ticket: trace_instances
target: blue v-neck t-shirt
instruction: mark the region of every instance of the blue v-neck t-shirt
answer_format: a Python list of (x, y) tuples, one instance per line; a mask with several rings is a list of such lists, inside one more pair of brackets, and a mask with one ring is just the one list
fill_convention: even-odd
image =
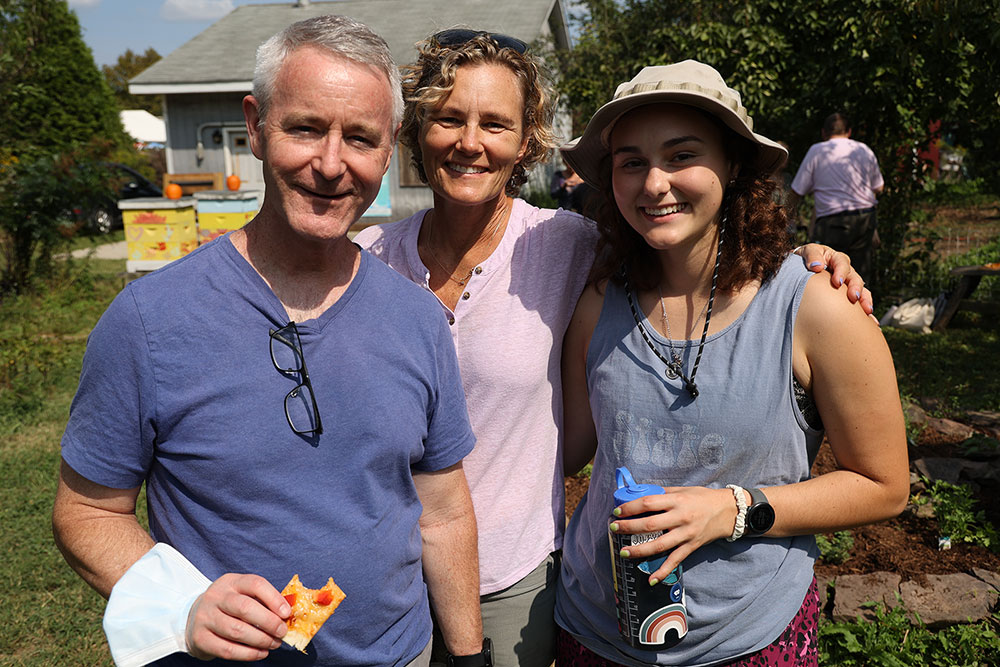
[[(324, 429), (321, 436), (296, 436), (285, 419), (284, 398), (302, 378), (277, 371), (271, 360), (269, 331), (289, 323), (281, 302), (225, 236), (158, 271), (131, 282), (115, 299), (91, 334), (62, 447), (63, 460), (84, 478), (111, 488), (135, 488), (146, 482), (151, 536), (176, 548), (212, 581), (227, 572), (260, 574), (279, 590), (297, 572), (305, 586), (318, 588), (332, 576), (348, 596), (313, 641), (309, 657), (283, 646), (271, 654), (267, 664), (356, 665), (404, 664), (418, 655), (431, 637), (431, 621), (421, 568), (420, 505), (411, 472), (442, 470), (460, 461), (474, 445), (451, 335), (434, 298), (362, 250), (359, 270), (344, 295), (318, 318), (297, 324)], [(161, 664), (201, 664), (189, 656), (174, 653)]]

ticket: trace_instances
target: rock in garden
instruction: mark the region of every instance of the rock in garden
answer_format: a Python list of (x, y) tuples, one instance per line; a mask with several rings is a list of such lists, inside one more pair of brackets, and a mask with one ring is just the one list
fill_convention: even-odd
[(993, 462), (981, 461), (969, 461), (963, 468), (962, 475), (971, 480), (982, 482), (995, 482), (1000, 480), (1000, 467)]
[(927, 503), (917, 504), (911, 503), (906, 506), (904, 510), (904, 513), (919, 519), (933, 519), (936, 515), (932, 502), (925, 502)]
[(976, 461), (960, 458), (926, 457), (915, 460), (913, 464), (920, 474), (932, 481), (940, 479), (953, 484), (964, 483), (972, 483), (973, 488), (976, 488), (976, 482), (988, 483), (1000, 480), (1000, 467), (994, 462)]
[(998, 592), (994, 587), (978, 578), (962, 573), (941, 575), (925, 575), (926, 582), (923, 586), (914, 581), (903, 582), (899, 587), (903, 605), (912, 619), (916, 615), (929, 629), (938, 629), (960, 623), (975, 622), (988, 618), (991, 610), (998, 600)]
[(913, 403), (906, 403), (904, 407), (904, 415), (908, 424), (916, 426), (924, 426), (928, 419), (927, 413), (919, 406)]
[(862, 605), (872, 602), (883, 603), (888, 609), (898, 604), (897, 596), (902, 578), (898, 574), (887, 572), (877, 572), (872, 574), (856, 575), (840, 575), (835, 579), (833, 618), (834, 622), (843, 623), (854, 622), (858, 616), (869, 621), (875, 620), (875, 612), (870, 608), (863, 608)]
[(928, 418), (926, 428), (932, 430), (938, 435), (941, 440), (952, 444), (956, 444), (965, 440), (972, 436), (974, 431), (970, 426), (948, 419)]
[(1000, 440), (1000, 412), (990, 411), (972, 411), (965, 414), (963, 418), (966, 422), (991, 437)]
[(1000, 574), (991, 571), (976, 567), (974, 567), (973, 572), (974, 576), (984, 582), (992, 586), (996, 591), (1000, 592)]
[(974, 426), (979, 427), (985, 427), (989, 426), (1000, 427), (1000, 412), (990, 411), (971, 411), (966, 414), (967, 421)]
[(919, 399), (922, 407), (928, 411), (935, 411), (940, 410), (944, 406), (944, 402), (940, 399), (935, 397), (922, 397)]
[(914, 467), (925, 477), (932, 481), (941, 480), (954, 484), (959, 483), (962, 472), (968, 462), (962, 459), (956, 458), (930, 457), (924, 457), (913, 462)]

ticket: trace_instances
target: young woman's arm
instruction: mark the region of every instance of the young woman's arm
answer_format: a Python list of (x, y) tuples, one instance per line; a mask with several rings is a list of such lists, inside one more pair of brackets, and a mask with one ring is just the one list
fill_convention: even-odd
[(576, 474), (593, 458), (597, 445), (597, 437), (589, 402), (589, 394), (586, 376), (586, 358), (592, 334), (599, 318), (603, 302), (603, 291), (599, 292), (592, 286), (588, 286), (581, 296), (564, 338), (562, 356), (562, 385), (564, 409), (563, 434), (563, 459), (565, 476)]
[(776, 512), (776, 521), (769, 534), (776, 536), (830, 532), (890, 518), (904, 509), (909, 494), (909, 475), (904, 422), (890, 350), (877, 326), (851, 306), (820, 277), (813, 277), (807, 286), (795, 325), (793, 360), (795, 375), (815, 400), (840, 469), (801, 483), (764, 491)]

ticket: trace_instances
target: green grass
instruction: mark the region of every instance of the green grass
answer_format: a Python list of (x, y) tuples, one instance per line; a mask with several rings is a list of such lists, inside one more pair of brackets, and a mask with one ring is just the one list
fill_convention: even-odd
[(949, 417), (976, 410), (1000, 411), (1000, 329), (988, 318), (971, 313), (960, 312), (946, 330), (928, 335), (887, 327), (883, 331), (892, 351), (901, 395), (917, 399), (924, 397), (941, 399), (941, 407), (936, 416)]
[[(111, 665), (110, 657), (100, 624), (105, 602), (69, 569), (54, 545), (50, 530), (50, 516), (59, 462), (59, 442), (76, 385), (87, 334), (124, 283), (124, 261), (63, 261), (53, 278), (32, 294), (0, 299), (0, 580), (5, 584), (0, 595), (3, 623), (0, 633), (0, 666)], [(941, 333), (924, 335), (886, 328), (885, 335), (894, 354), (902, 394), (912, 397), (933, 397), (942, 400), (941, 416), (953, 416), (964, 410), (1000, 410), (1000, 334), (993, 322), (960, 313), (953, 326)], [(959, 646), (986, 664), (995, 664), (999, 650), (995, 633), (984, 644), (976, 639), (984, 628), (962, 629), (937, 634), (915, 628), (907, 635), (890, 622), (892, 636), (859, 627), (825, 625), (821, 648), (830, 659), (822, 664), (891, 664), (894, 655), (905, 661), (905, 647), (919, 645), (919, 661), (905, 664), (948, 664), (948, 652)], [(886, 648), (886, 663), (865, 662), (866, 655), (875, 655), (882, 645), (900, 647), (898, 654)]]
[(59, 441), (77, 381), (87, 334), (123, 283), (124, 261), (66, 262), (46, 288), (33, 294), (7, 298), (0, 303), (0, 512), (0, 580), (5, 582), (0, 604), (3, 611), (3, 629), (0, 633), (0, 665), (112, 665), (100, 623), (105, 601), (87, 586), (66, 564), (52, 541), (50, 517), (59, 464)]

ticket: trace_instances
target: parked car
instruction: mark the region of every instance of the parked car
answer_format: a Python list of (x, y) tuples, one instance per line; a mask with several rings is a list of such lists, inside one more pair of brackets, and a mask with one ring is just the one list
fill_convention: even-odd
[(100, 166), (108, 171), (112, 180), (111, 192), (117, 194), (107, 198), (88, 210), (74, 210), (84, 226), (93, 233), (105, 234), (122, 226), (122, 216), (117, 204), (119, 200), (143, 197), (163, 197), (162, 189), (157, 185), (132, 168), (118, 163), (104, 163)]

